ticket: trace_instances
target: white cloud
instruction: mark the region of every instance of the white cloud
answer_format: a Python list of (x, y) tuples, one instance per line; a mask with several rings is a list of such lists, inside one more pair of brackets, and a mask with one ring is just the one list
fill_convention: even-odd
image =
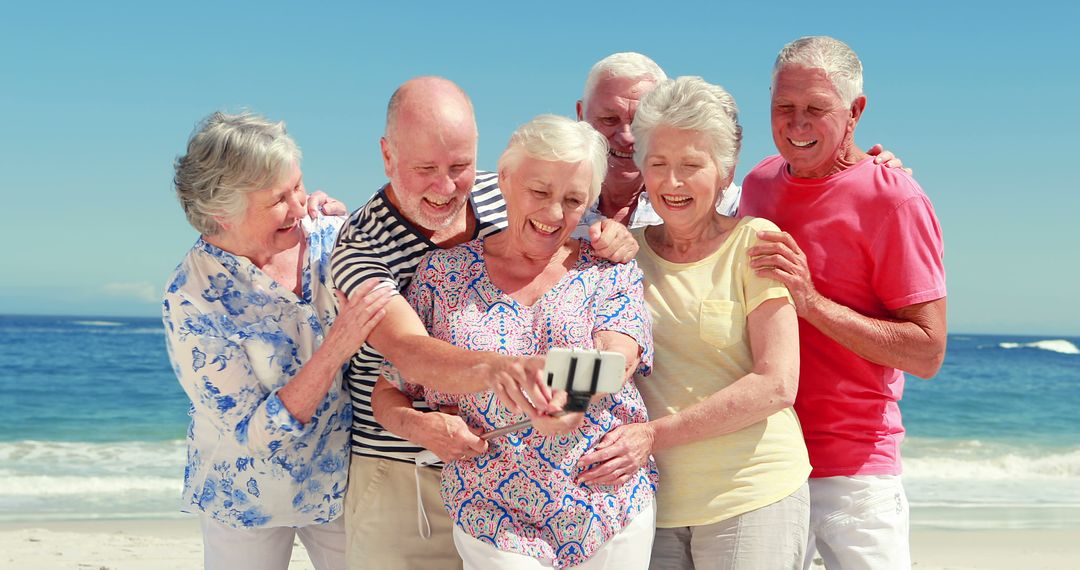
[(111, 296), (131, 298), (139, 301), (155, 303), (160, 300), (161, 294), (154, 285), (148, 282), (134, 282), (132, 283), (108, 283), (104, 285), (103, 289), (106, 294)]

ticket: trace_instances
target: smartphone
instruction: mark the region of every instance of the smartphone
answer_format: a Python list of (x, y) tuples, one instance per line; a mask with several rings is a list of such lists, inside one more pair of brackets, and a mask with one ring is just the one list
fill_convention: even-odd
[(546, 355), (544, 374), (547, 383), (551, 388), (565, 390), (570, 395), (565, 410), (573, 412), (585, 411), (589, 400), (594, 394), (618, 392), (622, 388), (626, 363), (625, 355), (617, 352), (583, 349), (553, 348)]

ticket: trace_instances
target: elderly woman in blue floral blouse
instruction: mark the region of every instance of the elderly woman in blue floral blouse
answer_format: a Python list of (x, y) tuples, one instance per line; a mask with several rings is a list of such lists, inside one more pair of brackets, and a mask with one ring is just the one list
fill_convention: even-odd
[(369, 331), (381, 318), (390, 293), (368, 282), (350, 300), (332, 292), (328, 278), (329, 257), (342, 219), (309, 214), (300, 165), (301, 152), (280, 123), (272, 123), (258, 116), (215, 113), (206, 119), (188, 143), (187, 154), (176, 160), (175, 189), (189, 222), (201, 235), (169, 280), (162, 304), (167, 343), (174, 370), (191, 402), (183, 510), (201, 515), (206, 569), (287, 569), (294, 540), (298, 533), (317, 569), (345, 569), (342, 503), (346, 488), (350, 410), (341, 379), (342, 364), (363, 344)]

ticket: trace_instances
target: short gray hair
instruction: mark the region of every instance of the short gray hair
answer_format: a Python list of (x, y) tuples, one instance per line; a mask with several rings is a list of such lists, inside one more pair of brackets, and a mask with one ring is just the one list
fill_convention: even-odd
[(300, 162), (302, 152), (286, 131), (284, 122), (271, 122), (263, 117), (246, 112), (234, 115), (216, 112), (202, 120), (188, 142), (186, 154), (176, 159), (174, 184), (178, 199), (191, 225), (203, 235), (212, 236), (223, 231), (215, 217), (235, 219), (242, 215), (246, 205), (246, 193), (270, 188), (279, 181), (289, 167)]
[(791, 42), (782, 48), (776, 59), (772, 74), (772, 84), (775, 85), (776, 76), (783, 67), (790, 65), (797, 65), (812, 69), (820, 69), (825, 72), (844, 104), (850, 107), (857, 97), (863, 95), (863, 74), (861, 61), (852, 49), (843, 42), (827, 36), (807, 36)]
[(691, 130), (704, 134), (710, 143), (712, 158), (722, 176), (727, 179), (734, 171), (741, 146), (742, 128), (738, 121), (738, 110), (733, 97), (720, 86), (711, 84), (696, 76), (685, 76), (662, 82), (642, 100), (631, 127), (635, 142), (634, 160), (641, 170), (645, 170), (645, 158), (648, 153), (652, 135), (657, 127), (664, 126), (682, 130)]
[(608, 146), (606, 139), (585, 121), (576, 121), (557, 115), (546, 114), (538, 116), (520, 127), (513, 133), (507, 147), (498, 161), (498, 170), (500, 174), (513, 170), (524, 156), (539, 160), (578, 163), (585, 161), (590, 162), (592, 178), (589, 190), (588, 204), (592, 205), (598, 198), (601, 185), (606, 175)]
[(648, 57), (642, 54), (634, 52), (620, 52), (605, 57), (593, 65), (587, 77), (582, 98), (582, 107), (583, 111), (588, 108), (588, 101), (597, 85), (602, 79), (617, 78), (624, 78), (650, 80), (658, 83), (669, 79), (661, 67)]

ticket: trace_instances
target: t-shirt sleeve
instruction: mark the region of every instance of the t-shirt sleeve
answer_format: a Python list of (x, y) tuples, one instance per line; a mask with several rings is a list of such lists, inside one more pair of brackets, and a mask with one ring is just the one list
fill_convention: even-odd
[(758, 276), (749, 264), (750, 259), (746, 251), (761, 242), (757, 235), (757, 231), (779, 232), (779, 228), (773, 222), (760, 218), (756, 218), (748, 222), (748, 238), (743, 244), (743, 250), (736, 260), (743, 266), (742, 276), (745, 305), (744, 309), (747, 316), (763, 303), (768, 300), (782, 298), (793, 305), (792, 297), (784, 284), (773, 278)]
[(341, 230), (331, 258), (331, 275), (334, 287), (347, 295), (351, 295), (366, 279), (373, 278), (388, 283), (397, 290), (398, 284), (393, 274), (385, 262), (385, 252), (381, 252), (378, 244), (363, 232), (355, 227), (356, 214)]
[(608, 270), (610, 277), (610, 287), (605, 290), (605, 297), (598, 305), (593, 332), (610, 331), (622, 333), (634, 339), (642, 350), (641, 360), (638, 371), (643, 375), (648, 375), (651, 371), (653, 355), (651, 320), (644, 300), (643, 274), (634, 260), (624, 264), (612, 264)]
[(875, 293), (887, 309), (893, 310), (912, 305), (940, 299), (946, 296), (943, 241), (941, 229), (928, 198), (921, 194), (904, 201), (884, 220), (870, 246), (874, 263), (871, 281)]

